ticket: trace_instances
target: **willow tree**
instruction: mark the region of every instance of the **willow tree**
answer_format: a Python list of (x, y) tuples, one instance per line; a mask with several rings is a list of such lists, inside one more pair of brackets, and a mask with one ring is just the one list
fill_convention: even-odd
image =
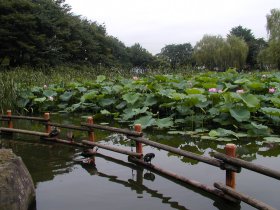
[(269, 40), (267, 52), (268, 53), (270, 54), (269, 58), (273, 60), (270, 61), (275, 64), (280, 71), (280, 9), (273, 9), (272, 8), (271, 13), (266, 16), (267, 20), (267, 31), (269, 36)]
[(209, 69), (213, 69), (224, 70), (229, 67), (242, 68), (244, 65), (247, 57), (248, 51), (248, 47), (245, 41), (238, 37), (234, 36), (230, 36), (226, 39), (224, 39), (220, 36), (215, 36), (205, 35), (196, 45), (194, 49), (194, 58), (199, 66), (204, 66)]

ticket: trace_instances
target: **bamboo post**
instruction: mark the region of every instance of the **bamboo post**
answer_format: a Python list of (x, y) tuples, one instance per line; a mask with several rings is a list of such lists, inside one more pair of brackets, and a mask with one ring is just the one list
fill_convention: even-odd
[(49, 125), (50, 117), (50, 113), (44, 113), (44, 119), (47, 121), (45, 127), (45, 131), (46, 133), (50, 133), (51, 131), (51, 126)]
[[(234, 189), (235, 189), (236, 185), (236, 173), (230, 170), (226, 170), (226, 186), (228, 186)], [(236, 145), (234, 144), (226, 144), (225, 149), (226, 155), (230, 156), (231, 157), (236, 157)]]
[[(92, 131), (88, 131), (88, 140), (92, 142), (96, 141), (95, 140), (94, 136), (94, 132)], [(90, 124), (94, 124), (93, 117), (88, 117), (87, 119), (87, 123)]]
[[(8, 128), (13, 128), (12, 118), (9, 118), (8, 123)], [(11, 110), (7, 110), (7, 116), (11, 116), (12, 115), (12, 111)]]
[[(136, 153), (144, 154), (143, 153), (143, 147), (141, 142), (136, 142)], [(136, 132), (142, 133), (140, 132), (142, 132), (142, 128), (141, 124), (135, 124), (134, 128)]]

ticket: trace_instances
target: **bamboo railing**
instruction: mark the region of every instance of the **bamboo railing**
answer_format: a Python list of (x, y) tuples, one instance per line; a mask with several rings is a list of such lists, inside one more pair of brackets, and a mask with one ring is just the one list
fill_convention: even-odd
[[(135, 125), (135, 130), (133, 131), (126, 129), (94, 124), (92, 116), (88, 118), (86, 123), (81, 122), (80, 126), (61, 124), (50, 122), (50, 113), (45, 113), (43, 118), (26, 116), (14, 116), (9, 109), (6, 115), (0, 115), (0, 121), (2, 121), (2, 126), (7, 123), (7, 127), (0, 127), (0, 134), (11, 134), (15, 133), (39, 136), (43, 140), (55, 142), (78, 147), (89, 148), (97, 147), (103, 149), (127, 155), (129, 156), (128, 161), (154, 171), (165, 176), (170, 177), (209, 193), (232, 202), (238, 203), (241, 201), (245, 202), (254, 207), (260, 209), (274, 210), (274, 208), (264, 203), (239, 192), (235, 191), (236, 180), (235, 179), (236, 173), (240, 173), (242, 168), (248, 169), (261, 174), (280, 180), (280, 172), (269, 168), (242, 160), (235, 157), (236, 147), (234, 144), (227, 144), (225, 148), (225, 154), (218, 153), (214, 153), (214, 157), (209, 157), (198, 155), (194, 153), (158, 143), (150, 140), (144, 137), (142, 132), (141, 125)], [(196, 181), (166, 170), (152, 164), (146, 163), (143, 159), (143, 149), (142, 144), (149, 145), (153, 147), (171, 152), (178, 155), (196, 160), (219, 168), (226, 171), (226, 185), (216, 182), (214, 184), (214, 188), (200, 183)], [(130, 151), (124, 149), (95, 142), (94, 131), (96, 129), (127, 135), (128, 138), (136, 142), (136, 152)], [(56, 137), (50, 137), (51, 128), (52, 126), (60, 128), (64, 128), (88, 133), (88, 140), (83, 140), (79, 142), (73, 140), (75, 139), (67, 140)], [(45, 132), (32, 131), (15, 128), (13, 126), (13, 120), (27, 120), (36, 121), (43, 124), (45, 127)], [(101, 154), (93, 151), (89, 150), (90, 155), (96, 155)]]

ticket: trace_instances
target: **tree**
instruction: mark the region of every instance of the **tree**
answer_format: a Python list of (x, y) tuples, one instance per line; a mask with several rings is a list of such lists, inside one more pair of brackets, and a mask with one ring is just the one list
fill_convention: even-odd
[(242, 38), (247, 44), (249, 48), (248, 55), (246, 59), (246, 63), (249, 68), (256, 67), (257, 63), (257, 57), (260, 51), (263, 49), (264, 45), (264, 40), (262, 39), (256, 39), (251, 30), (243, 27), (242, 26), (239, 26), (232, 28), (228, 36), (232, 36), (233, 35)]
[(167, 45), (163, 48), (161, 49), (161, 53), (156, 56), (163, 58), (168, 62), (169, 62), (172, 69), (174, 69), (178, 67), (179, 66), (183, 66), (192, 65), (192, 58), (193, 48), (191, 44), (190, 43), (187, 43), (183, 44), (175, 44)]
[(154, 59), (152, 55), (144, 48), (138, 43), (136, 43), (132, 46), (128, 48), (129, 51), (130, 61), (132, 63), (133, 67), (137, 67), (145, 69), (146, 68), (152, 63)]
[(230, 36), (226, 39), (224, 39), (220, 36), (215, 36), (205, 35), (196, 45), (194, 49), (194, 57), (198, 65), (203, 66), (209, 69), (215, 69), (224, 70), (229, 67), (242, 68), (244, 65), (247, 55), (248, 51), (248, 47), (244, 40), (238, 37), (234, 36)]
[(268, 47), (267, 51), (270, 55), (271, 61), (272, 63), (276, 64), (277, 67), (280, 71), (280, 9), (273, 9), (272, 8), (271, 13), (266, 16), (267, 20), (267, 30), (269, 37)]

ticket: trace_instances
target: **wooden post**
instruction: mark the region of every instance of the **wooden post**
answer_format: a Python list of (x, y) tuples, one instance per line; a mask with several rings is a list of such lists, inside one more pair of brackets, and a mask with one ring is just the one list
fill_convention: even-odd
[(51, 131), (51, 126), (48, 124), (50, 120), (50, 113), (44, 113), (44, 119), (45, 119), (47, 124), (46, 124), (45, 128), (45, 132), (48, 133), (52, 132)]
[[(136, 142), (136, 153), (140, 153), (143, 154), (143, 148), (142, 143), (138, 142)], [(142, 132), (142, 128), (141, 124), (135, 124), (134, 128), (136, 132)]]
[[(8, 128), (13, 128), (12, 118), (9, 118), (8, 124)], [(12, 115), (12, 111), (11, 110), (7, 110), (7, 115), (10, 116)]]
[[(226, 186), (228, 186), (234, 189), (235, 189), (236, 183), (236, 173), (232, 171), (228, 170), (226, 170)], [(234, 144), (226, 144), (225, 149), (226, 155), (230, 156), (231, 157), (236, 157), (236, 145)]]
[[(93, 131), (89, 131), (88, 134), (88, 140), (92, 142), (96, 141), (95, 140), (94, 136), (94, 132)], [(88, 117), (87, 119), (87, 123), (90, 124), (94, 124), (93, 117)]]

